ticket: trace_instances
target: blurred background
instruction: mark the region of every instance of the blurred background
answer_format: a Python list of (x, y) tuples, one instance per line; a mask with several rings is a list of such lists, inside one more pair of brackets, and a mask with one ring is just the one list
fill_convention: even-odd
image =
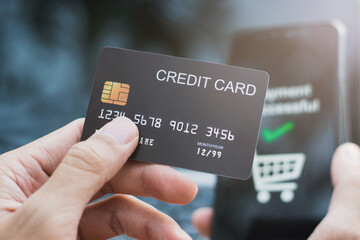
[[(231, 36), (239, 30), (339, 18), (348, 28), (348, 70), (348, 88), (353, 90), (348, 95), (351, 103), (352, 140), (358, 141), (358, 110), (358, 23), (353, 21), (357, 16), (356, 7), (357, 1), (348, 1), (343, 9), (341, 0), (319, 0), (315, 3), (311, 0), (298, 1), (280, 0), (275, 1), (245, 0), (240, 1), (230, 0), (217, 1), (213, 0), (182, 1), (170, 0), (92, 1), (88, 0), (68, 1), (40, 0), (2, 0), (0, 6), (0, 154), (11, 150), (36, 139), (56, 129), (77, 118), (85, 116), (90, 92), (100, 50), (104, 46), (120, 47), (220, 63), (226, 63), (229, 55)], [(176, 206), (149, 199), (144, 200), (170, 215), (195, 239), (202, 239), (191, 225), (190, 218), (191, 212), (199, 207), (212, 205), (216, 180), (214, 175), (182, 170), (199, 184), (199, 194), (193, 202), (186, 206)], [(117, 239), (127, 239), (125, 236)]]

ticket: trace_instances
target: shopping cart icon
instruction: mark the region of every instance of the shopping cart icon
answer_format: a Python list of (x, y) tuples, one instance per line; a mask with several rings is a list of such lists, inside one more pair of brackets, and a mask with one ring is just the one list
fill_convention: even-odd
[(257, 192), (257, 201), (264, 204), (270, 201), (271, 196), (271, 192), (280, 192), (280, 198), (282, 201), (287, 203), (292, 201), (294, 198), (294, 192), (297, 188), (297, 183), (292, 181), (299, 179), (301, 175), (305, 161), (306, 156), (302, 153), (293, 153), (289, 154), (256, 155), (254, 161), (253, 170), (252, 168), (254, 185)]

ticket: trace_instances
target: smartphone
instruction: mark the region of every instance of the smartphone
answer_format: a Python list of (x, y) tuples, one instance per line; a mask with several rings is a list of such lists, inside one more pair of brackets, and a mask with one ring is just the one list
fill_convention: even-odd
[(263, 70), (269, 73), (270, 79), (255, 158), (251, 178), (246, 181), (218, 177), (214, 205), (215, 213), (213, 221), (212, 238), (217, 240), (246, 239), (306, 239), (326, 214), (332, 191), (330, 176), (330, 167), (333, 152), (340, 143), (347, 140), (349, 129), (346, 123), (349, 118), (345, 110), (347, 106), (344, 100), (345, 61), (344, 63), (346, 28), (338, 21), (244, 31), (237, 33), (233, 36), (229, 58), (229, 64)]

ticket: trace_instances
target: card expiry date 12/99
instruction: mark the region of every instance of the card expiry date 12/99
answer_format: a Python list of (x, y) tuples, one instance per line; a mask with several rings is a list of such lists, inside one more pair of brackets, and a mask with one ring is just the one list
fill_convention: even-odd
[(269, 75), (263, 71), (245, 68), (211, 63), (175, 57), (123, 49), (106, 47), (102, 49), (93, 85), (82, 136), (82, 140), (87, 139), (104, 125), (116, 117), (125, 116), (131, 119), (139, 128), (139, 145), (131, 158), (135, 160), (162, 164), (206, 172), (234, 178), (245, 179), (250, 176), (256, 147), (266, 92), (269, 80)]

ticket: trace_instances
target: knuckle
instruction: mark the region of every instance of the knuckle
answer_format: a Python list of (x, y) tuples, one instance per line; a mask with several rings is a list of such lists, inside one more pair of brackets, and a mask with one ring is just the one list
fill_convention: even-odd
[(98, 152), (99, 151), (90, 145), (85, 143), (86, 142), (82, 142), (75, 145), (69, 150), (68, 155), (68, 156), (71, 160), (71, 165), (85, 171), (92, 172), (96, 173), (104, 171), (107, 169), (109, 164), (106, 158), (102, 156), (102, 154)]
[(116, 235), (120, 235), (124, 234), (124, 230), (122, 224), (115, 211), (113, 211), (110, 216), (109, 225), (112, 232)]
[(108, 206), (112, 206), (108, 225), (109, 225), (110, 228), (115, 235), (119, 235), (126, 234), (125, 230), (120, 219), (118, 215), (118, 209), (122, 209), (121, 208), (125, 201), (126, 203), (127, 198), (122, 195), (118, 194), (114, 195), (107, 200), (108, 202)]

